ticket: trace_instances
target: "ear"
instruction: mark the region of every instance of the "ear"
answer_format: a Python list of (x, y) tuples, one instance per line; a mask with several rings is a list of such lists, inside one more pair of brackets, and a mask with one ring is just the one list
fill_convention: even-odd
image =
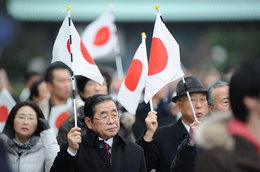
[(258, 107), (258, 103), (257, 98), (246, 96), (243, 98), (243, 102), (248, 109), (251, 110), (252, 110)]
[(92, 124), (93, 126), (91, 119), (89, 117), (85, 117), (84, 120), (85, 123), (89, 129), (92, 129)]
[(181, 101), (176, 101), (176, 106), (178, 111), (181, 112), (182, 107), (183, 105)]
[(52, 84), (50, 82), (46, 82), (47, 89), (51, 92), (52, 90)]

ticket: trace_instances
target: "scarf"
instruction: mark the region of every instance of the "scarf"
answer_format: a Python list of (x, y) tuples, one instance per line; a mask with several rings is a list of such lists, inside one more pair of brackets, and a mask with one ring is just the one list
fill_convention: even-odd
[(19, 156), (20, 156), (25, 152), (31, 149), (38, 141), (40, 137), (38, 136), (32, 136), (29, 140), (24, 143), (21, 143), (14, 138), (8, 140), (8, 145), (16, 151)]

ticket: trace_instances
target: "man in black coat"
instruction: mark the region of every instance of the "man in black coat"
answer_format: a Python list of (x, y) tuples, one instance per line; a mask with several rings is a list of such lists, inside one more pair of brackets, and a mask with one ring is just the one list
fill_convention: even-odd
[(61, 149), (56, 158), (51, 169), (51, 172), (61, 171), (70, 172), (79, 172), (83, 171), (98, 172), (146, 172), (146, 167), (143, 150), (141, 147), (129, 141), (125, 140), (118, 135), (118, 132), (120, 128), (120, 121), (119, 123), (120, 116), (115, 103), (109, 95), (102, 95), (98, 94), (87, 98), (84, 107), (84, 116), (85, 114), (84, 122), (86, 123), (88, 130), (81, 138), (80, 128), (73, 127), (68, 134), (68, 144), (62, 145)]
[(156, 169), (156, 172), (169, 172), (171, 164), (174, 158), (177, 154), (178, 151), (180, 154), (179, 158), (184, 159), (191, 165), (183, 168), (182, 164), (176, 164), (176, 167), (180, 166), (182, 167), (181, 171), (192, 171), (194, 166), (195, 156), (196, 150), (192, 136), (194, 132), (199, 126), (200, 122), (203, 118), (208, 112), (208, 108), (207, 101), (206, 97), (207, 91), (201, 83), (196, 77), (186, 77), (185, 79), (187, 88), (190, 93), (191, 101), (194, 108), (197, 120), (194, 120), (194, 118), (190, 103), (189, 103), (184, 84), (182, 81), (179, 82), (176, 89), (177, 95), (171, 99), (175, 102), (178, 109), (182, 114), (182, 118), (178, 120), (175, 124), (168, 125), (157, 129), (158, 125), (156, 112), (149, 112), (145, 120), (147, 129), (143, 137), (142, 137), (136, 142), (144, 148), (147, 170)]

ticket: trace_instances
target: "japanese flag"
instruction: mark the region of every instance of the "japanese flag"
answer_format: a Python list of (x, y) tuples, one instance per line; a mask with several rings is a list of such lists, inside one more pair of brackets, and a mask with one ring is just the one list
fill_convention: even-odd
[(148, 71), (148, 75), (146, 83), (144, 100), (146, 103), (162, 88), (167, 84), (183, 76), (183, 72), (181, 68), (179, 46), (174, 38), (168, 30), (165, 25), (162, 21), (158, 11), (154, 28), (152, 41), (150, 54)]
[(0, 95), (0, 131), (1, 133), (5, 125), (5, 123), (11, 110), (16, 103), (12, 96), (11, 95), (6, 88), (5, 88), (1, 90)]
[[(92, 58), (89, 54), (84, 44), (81, 40), (79, 35), (71, 19), (69, 23), (69, 13), (68, 13), (63, 22), (60, 29), (54, 44), (53, 50), (52, 55), (53, 53), (52, 63), (56, 61), (60, 61), (64, 63), (68, 66), (74, 71), (74, 75), (82, 75), (95, 81), (101, 84), (103, 83), (103, 78), (96, 64)], [(71, 52), (73, 56), (73, 64), (71, 61), (71, 56)], [(72, 44), (70, 44), (70, 34), (71, 36)]]
[(67, 104), (60, 105), (56, 106), (53, 106), (51, 109), (49, 120), (50, 127), (53, 128), (54, 132), (56, 135), (57, 136), (59, 128), (60, 128), (61, 124), (69, 118), (69, 114), (67, 112), (68, 109), (72, 107), (72, 102), (70, 98), (67, 102)]
[(147, 58), (145, 42), (142, 42), (138, 48), (131, 63), (125, 78), (121, 85), (117, 98), (120, 103), (124, 106), (126, 110), (135, 115), (137, 107), (139, 103), (141, 95), (145, 85), (145, 80), (147, 76), (148, 65)]
[(117, 44), (116, 27), (114, 21), (114, 16), (110, 10), (108, 10), (105, 12), (95, 20), (86, 27), (82, 34), (82, 39), (85, 44), (88, 48), (90, 55), (95, 59), (103, 57), (110, 53), (116, 46)]

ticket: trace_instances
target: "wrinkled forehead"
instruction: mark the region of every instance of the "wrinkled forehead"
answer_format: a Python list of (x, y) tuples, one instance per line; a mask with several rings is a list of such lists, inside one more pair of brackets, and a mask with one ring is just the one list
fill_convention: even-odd
[(103, 101), (99, 103), (98, 103), (93, 107), (94, 113), (101, 111), (109, 111), (116, 110), (117, 112), (117, 107), (114, 101), (112, 100), (106, 100), (104, 101)]

